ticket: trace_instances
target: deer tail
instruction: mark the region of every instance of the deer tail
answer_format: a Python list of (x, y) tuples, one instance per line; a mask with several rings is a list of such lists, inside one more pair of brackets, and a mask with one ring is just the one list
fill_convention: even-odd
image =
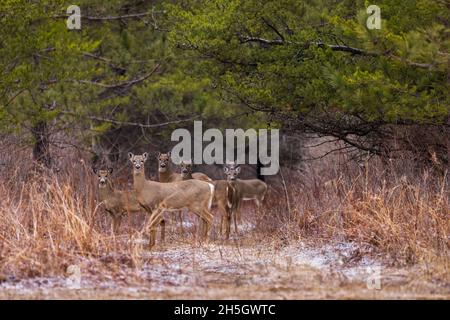
[(208, 181), (208, 184), (210, 189), (210, 193), (211, 193), (209, 198), (208, 205), (208, 210), (210, 210), (212, 206), (212, 204), (214, 197), (215, 191), (215, 187), (213, 183), (209, 183)]

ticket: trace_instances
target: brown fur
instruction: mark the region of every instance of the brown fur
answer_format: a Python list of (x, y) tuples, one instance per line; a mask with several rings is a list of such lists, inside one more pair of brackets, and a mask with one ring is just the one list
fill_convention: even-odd
[(100, 170), (94, 169), (94, 172), (97, 176), (99, 180), (98, 186), (99, 190), (99, 200), (105, 205), (105, 209), (111, 216), (113, 221), (112, 226), (112, 230), (115, 234), (120, 226), (123, 216), (133, 212), (139, 212), (143, 210), (139, 204), (133, 192), (115, 190), (108, 176), (112, 173), (112, 169), (104, 170)]
[(192, 212), (202, 218), (203, 224), (202, 229), (202, 235), (205, 239), (208, 234), (209, 228), (212, 222), (213, 216), (210, 211), (211, 204), (214, 194), (214, 185), (198, 180), (191, 180), (163, 183), (147, 180), (145, 179), (144, 163), (147, 159), (147, 154), (139, 155), (134, 155), (130, 153), (129, 158), (133, 165), (134, 188), (138, 202), (149, 212), (152, 212), (149, 220), (148, 229), (150, 232), (150, 239), (149, 246), (152, 247), (155, 243), (155, 239), (156, 231), (155, 226), (161, 221), (163, 212), (168, 210), (172, 211), (187, 208)]
[(258, 179), (252, 179), (246, 180), (236, 179), (240, 172), (240, 167), (234, 164), (229, 164), (224, 167), (225, 174), (227, 175), (227, 179), (232, 190), (232, 196), (228, 199), (231, 199), (231, 213), (234, 217), (235, 229), (237, 233), (237, 221), (240, 222), (241, 220), (241, 207), (243, 201), (255, 201), (258, 210), (260, 208), (263, 200), (267, 191), (267, 184), (262, 181)]
[(181, 176), (182, 180), (186, 180), (193, 179), (200, 180), (208, 182), (212, 182), (213, 180), (205, 174), (204, 173), (196, 172), (192, 173), (193, 167), (192, 162), (188, 161), (182, 161), (180, 165), (181, 167)]
[(168, 153), (159, 153), (157, 157), (158, 163), (158, 174), (159, 182), (167, 183), (168, 182), (182, 181), (182, 179), (181, 175), (177, 173), (172, 171), (171, 166), (171, 156), (170, 152)]
[[(227, 222), (231, 215), (228, 197), (229, 188), (227, 180), (219, 180), (213, 182), (215, 189), (214, 198), (213, 203), (217, 205), (218, 208), (221, 215), (220, 233), (222, 234), (224, 226), (225, 226), (226, 239), (228, 239), (230, 232)], [(192, 163), (187, 161), (182, 161), (180, 165), (181, 167), (181, 175), (184, 180), (196, 179), (195, 177), (196, 173), (192, 173)], [(196, 176), (201, 179), (196, 178), (199, 180), (208, 179), (205, 181), (212, 181), (207, 175), (200, 173)]]

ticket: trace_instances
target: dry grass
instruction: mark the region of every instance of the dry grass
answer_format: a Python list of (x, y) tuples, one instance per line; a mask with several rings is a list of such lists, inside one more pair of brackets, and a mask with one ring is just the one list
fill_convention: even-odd
[[(449, 258), (450, 210), (448, 177), (438, 177), (427, 171), (418, 171), (401, 163), (384, 164), (375, 160), (365, 163), (361, 166), (352, 165), (337, 156), (310, 164), (302, 172), (284, 169), (292, 212), (287, 213), (282, 186), (273, 177), (266, 207), (260, 215), (254, 215), (250, 209), (247, 213), (247, 219), (256, 223), (256, 228), (246, 242), (271, 239), (274, 245), (283, 246), (300, 237), (315, 242), (339, 240), (351, 241), (371, 248), (393, 265), (408, 265), (423, 263), (429, 266), (430, 272), (437, 272), (448, 281), (449, 269)], [(6, 165), (1, 173), (0, 196), (0, 275), (3, 279), (61, 275), (65, 273), (67, 266), (87, 260), (104, 274), (117, 272), (115, 265), (123, 265), (136, 270), (145, 262), (144, 248), (135, 241), (120, 241), (110, 233), (110, 220), (96, 204), (96, 186), (94, 178), (83, 160), (75, 159), (66, 159), (59, 173), (40, 171), (27, 161), (28, 153), (10, 152), (3, 156)], [(121, 231), (128, 237), (134, 237), (144, 221), (143, 216), (138, 216), (133, 223), (126, 224)], [(193, 237), (188, 237), (185, 242), (193, 242)], [(20, 158), (20, 163), (15, 163), (16, 158)]]
[[(299, 233), (304, 237), (319, 239), (327, 241), (331, 239), (356, 242), (363, 247), (370, 248), (384, 257), (386, 262), (392, 265), (403, 266), (421, 263), (428, 264), (448, 276), (450, 272), (450, 180), (446, 172), (444, 177), (425, 169), (414, 168), (411, 161), (401, 160), (384, 163), (378, 160), (369, 161), (359, 165), (338, 157), (320, 161), (309, 165), (301, 171), (286, 172), (291, 214), (287, 213), (287, 206), (283, 205), (265, 210), (265, 220), (259, 224), (275, 226), (286, 235)], [(278, 203), (283, 196), (281, 190), (273, 190), (268, 203)]]
[(57, 275), (65, 272), (67, 266), (83, 259), (97, 259), (106, 257), (114, 253), (123, 252), (122, 257), (126, 256), (130, 266), (135, 263), (134, 247), (118, 242), (110, 232), (109, 219), (96, 204), (96, 191), (94, 179), (83, 161), (71, 161), (69, 165), (59, 172), (55, 173), (38, 170), (21, 158), (21, 166), (13, 167), (2, 173), (3, 182), (0, 186), (0, 275), (4, 278), (15, 277), (13, 278)]

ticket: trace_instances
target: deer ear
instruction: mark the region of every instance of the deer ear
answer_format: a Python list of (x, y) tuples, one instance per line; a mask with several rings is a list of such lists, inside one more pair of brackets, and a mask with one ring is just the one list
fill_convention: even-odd
[(145, 152), (143, 154), (144, 161), (147, 160), (148, 156), (148, 154), (149, 153)]
[(111, 167), (109, 168), (108, 169), (108, 173), (111, 174), (113, 173), (113, 168)]
[(241, 172), (241, 167), (239, 166), (235, 169), (238, 174)]
[(224, 166), (223, 169), (225, 173), (228, 173), (229, 169), (228, 166)]
[(161, 154), (159, 151), (156, 155), (156, 157), (158, 160)]
[(170, 159), (171, 157), (171, 152), (170, 150), (167, 154)]
[(130, 152), (128, 152), (128, 156), (130, 160), (133, 158), (134, 154)]
[(97, 175), (98, 169), (96, 167), (92, 167), (92, 169), (93, 173)]

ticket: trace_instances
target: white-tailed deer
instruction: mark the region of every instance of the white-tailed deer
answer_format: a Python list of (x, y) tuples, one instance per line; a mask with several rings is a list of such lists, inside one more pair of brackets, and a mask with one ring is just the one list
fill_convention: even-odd
[[(183, 172), (180, 174), (172, 171), (171, 166), (171, 153), (170, 152), (166, 153), (158, 153), (157, 157), (158, 163), (158, 173), (160, 182), (172, 182), (179, 181), (183, 180)], [(213, 180), (205, 174), (198, 172), (192, 173), (192, 163), (189, 161), (182, 161), (181, 166), (183, 170), (183, 166), (190, 166), (191, 176), (192, 179), (201, 180), (208, 182), (210, 182)]]
[(113, 233), (117, 232), (122, 220), (122, 217), (133, 212), (142, 212), (143, 209), (138, 202), (133, 192), (116, 190), (113, 186), (110, 177), (110, 176), (113, 171), (112, 167), (107, 169), (108, 170), (93, 168), (94, 173), (98, 176), (99, 200), (104, 204), (106, 212), (110, 214), (112, 218), (112, 229)]
[(226, 239), (229, 239), (231, 222), (232, 212), (232, 206), (234, 193), (234, 189), (231, 185), (227, 180), (215, 180), (214, 183), (216, 190), (215, 196), (214, 200), (217, 205), (220, 212), (221, 212), (221, 217), (220, 232), (222, 235), (224, 230)]
[(182, 179), (181, 175), (177, 173), (172, 171), (171, 166), (171, 153), (169, 152), (167, 153), (158, 153), (157, 157), (158, 163), (158, 174), (159, 182), (167, 183), (168, 182), (182, 181)]
[(211, 206), (214, 195), (214, 184), (196, 180), (191, 180), (163, 183), (147, 180), (145, 176), (144, 164), (148, 157), (147, 153), (140, 155), (134, 155), (129, 152), (129, 159), (133, 166), (134, 188), (138, 202), (149, 212), (152, 212), (147, 225), (149, 232), (149, 248), (153, 247), (155, 243), (156, 229), (157, 224), (162, 220), (164, 211), (172, 211), (187, 208), (202, 219), (202, 234), (203, 238), (207, 238), (209, 229), (213, 219), (213, 216), (210, 211)]
[(208, 182), (212, 182), (213, 180), (206, 175), (206, 174), (198, 172), (192, 172), (193, 168), (193, 166), (192, 161), (188, 160), (182, 160), (181, 165), (180, 163), (181, 169), (181, 174), (182, 180), (194, 179)]
[(237, 178), (241, 170), (240, 166), (233, 163), (231, 163), (224, 166), (224, 171), (227, 177), (229, 184), (232, 189), (232, 193), (229, 198), (231, 202), (231, 213), (233, 216), (235, 227), (235, 231), (238, 232), (237, 225), (237, 221), (241, 222), (240, 212), (241, 206), (243, 201), (255, 201), (258, 209), (259, 209), (261, 205), (267, 191), (267, 184), (262, 181), (258, 179), (241, 180)]
[[(182, 169), (182, 173), (180, 174), (172, 171), (171, 166), (171, 153), (169, 152), (167, 153), (158, 153), (157, 157), (158, 163), (158, 171), (159, 181), (165, 183), (169, 182), (173, 182), (185, 180), (192, 179), (202, 180), (208, 182), (212, 182), (212, 180), (206, 175), (202, 173), (192, 173), (192, 164), (190, 164), (190, 175), (187, 179), (183, 174), (183, 165), (185, 166), (189, 165), (187, 161), (183, 161), (181, 165)], [(179, 211), (177, 215), (180, 227), (181, 234), (184, 234), (183, 221), (183, 212)]]
[[(162, 153), (158, 152), (157, 158), (158, 164), (158, 178), (159, 182), (166, 183), (171, 182), (182, 181), (183, 180), (181, 175), (171, 170), (171, 152), (166, 153)], [(177, 214), (178, 221), (180, 228), (180, 232), (183, 236), (184, 232), (183, 223), (183, 212), (180, 210)]]
[[(204, 176), (208, 179), (214, 184), (215, 188), (214, 201), (213, 201), (217, 206), (220, 212), (221, 216), (220, 232), (222, 235), (224, 226), (225, 226), (225, 231), (226, 239), (229, 239), (230, 229), (228, 226), (231, 224), (228, 222), (231, 218), (231, 189), (227, 180), (221, 180), (213, 181), (205, 175)], [(183, 180), (195, 179), (194, 178), (195, 173), (192, 173), (192, 162), (183, 160), (180, 165), (181, 167), (181, 175)]]

